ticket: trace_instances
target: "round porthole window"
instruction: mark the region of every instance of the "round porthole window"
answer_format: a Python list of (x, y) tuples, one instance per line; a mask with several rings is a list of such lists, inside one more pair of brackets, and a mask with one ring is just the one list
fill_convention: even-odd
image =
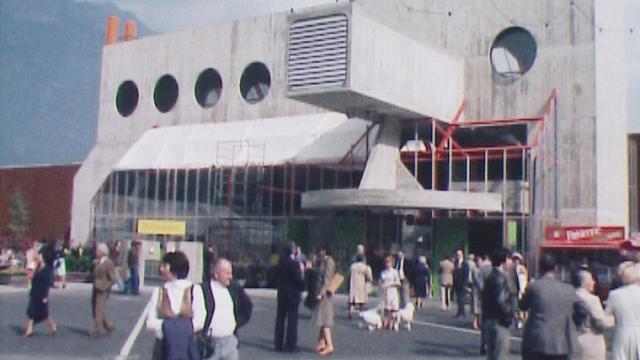
[(116, 108), (120, 115), (124, 117), (127, 117), (133, 113), (137, 106), (139, 98), (139, 94), (138, 89), (135, 83), (131, 80), (127, 80), (121, 84), (118, 88), (116, 96)]
[(206, 108), (213, 107), (219, 100), (222, 90), (222, 80), (218, 72), (215, 69), (209, 68), (200, 73), (195, 84), (195, 96), (196, 100), (201, 107)]
[(240, 80), (240, 89), (241, 95), (248, 103), (253, 104), (258, 102), (265, 98), (270, 90), (271, 80), (270, 72), (269, 71), (265, 64), (258, 62), (253, 62), (247, 66), (244, 70)]
[(178, 85), (176, 80), (172, 75), (166, 74), (161, 77), (157, 82), (154, 91), (154, 103), (156, 107), (160, 112), (165, 113), (172, 109), (176, 102), (178, 97)]
[(511, 27), (502, 31), (496, 38), (491, 48), (490, 55), (491, 63), (495, 72), (505, 76), (514, 77), (518, 77), (524, 74), (533, 66), (537, 52), (537, 45), (535, 40), (531, 33), (525, 29), (520, 27)]

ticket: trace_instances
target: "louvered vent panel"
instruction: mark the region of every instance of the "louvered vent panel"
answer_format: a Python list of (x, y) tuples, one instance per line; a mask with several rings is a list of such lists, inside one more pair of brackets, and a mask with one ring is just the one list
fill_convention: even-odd
[(289, 29), (288, 85), (290, 90), (295, 90), (334, 86), (345, 85), (347, 77), (348, 18), (344, 13), (316, 18), (299, 20), (293, 23)]

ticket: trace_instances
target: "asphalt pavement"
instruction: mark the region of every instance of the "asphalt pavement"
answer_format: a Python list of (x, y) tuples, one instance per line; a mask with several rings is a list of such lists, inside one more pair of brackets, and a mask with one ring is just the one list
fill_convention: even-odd
[[(107, 311), (116, 326), (114, 332), (94, 340), (89, 340), (88, 335), (92, 325), (90, 301), (91, 289), (89, 284), (70, 283), (66, 289), (52, 289), (50, 296), (50, 313), (58, 324), (58, 334), (54, 337), (49, 334), (45, 323), (34, 326), (34, 335), (28, 338), (21, 337), (25, 316), (28, 294), (27, 289), (0, 285), (0, 359), (7, 360), (37, 359), (48, 360), (68, 359), (73, 360), (96, 359), (146, 360), (151, 358), (151, 351), (154, 339), (152, 332), (145, 329), (143, 315), (151, 294), (151, 288), (145, 288), (139, 296), (112, 294), (108, 302)], [(345, 296), (337, 295), (336, 300), (336, 324), (333, 330), (336, 351), (329, 359), (482, 359), (479, 353), (480, 332), (470, 329), (470, 315), (463, 319), (454, 317), (454, 309), (442, 313), (435, 301), (428, 302), (427, 308), (418, 311), (414, 321), (412, 331), (402, 330), (398, 332), (379, 330), (370, 332), (360, 326), (358, 320), (348, 320)], [(275, 291), (262, 289), (248, 289), (254, 304), (254, 309), (251, 321), (240, 330), (240, 359), (322, 359), (313, 351), (319, 330), (312, 325), (310, 311), (301, 306), (298, 333), (299, 352), (293, 353), (282, 353), (273, 351), (273, 334), (276, 310)], [(512, 341), (512, 359), (520, 358), (518, 332), (514, 330)], [(368, 305), (374, 306), (381, 299), (371, 298)]]

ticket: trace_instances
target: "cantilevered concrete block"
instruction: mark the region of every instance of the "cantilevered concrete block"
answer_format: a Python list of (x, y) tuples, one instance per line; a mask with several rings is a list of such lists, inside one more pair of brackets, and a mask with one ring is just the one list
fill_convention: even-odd
[(288, 96), (315, 105), (336, 111), (348, 113), (374, 113), (393, 118), (433, 117), (445, 121), (452, 119), (463, 98), (464, 63), (462, 59), (435, 48), (429, 47), (378, 23), (365, 16), (360, 8), (355, 3), (347, 6), (334, 6), (319, 10), (290, 16), (287, 50), (287, 74)]

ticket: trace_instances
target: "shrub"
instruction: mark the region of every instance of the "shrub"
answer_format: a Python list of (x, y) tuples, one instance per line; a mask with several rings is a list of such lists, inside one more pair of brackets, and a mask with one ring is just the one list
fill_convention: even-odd
[(65, 256), (65, 260), (66, 270), (69, 272), (89, 272), (91, 268), (92, 262), (91, 256), (87, 254), (79, 255), (75, 252), (72, 252)]

